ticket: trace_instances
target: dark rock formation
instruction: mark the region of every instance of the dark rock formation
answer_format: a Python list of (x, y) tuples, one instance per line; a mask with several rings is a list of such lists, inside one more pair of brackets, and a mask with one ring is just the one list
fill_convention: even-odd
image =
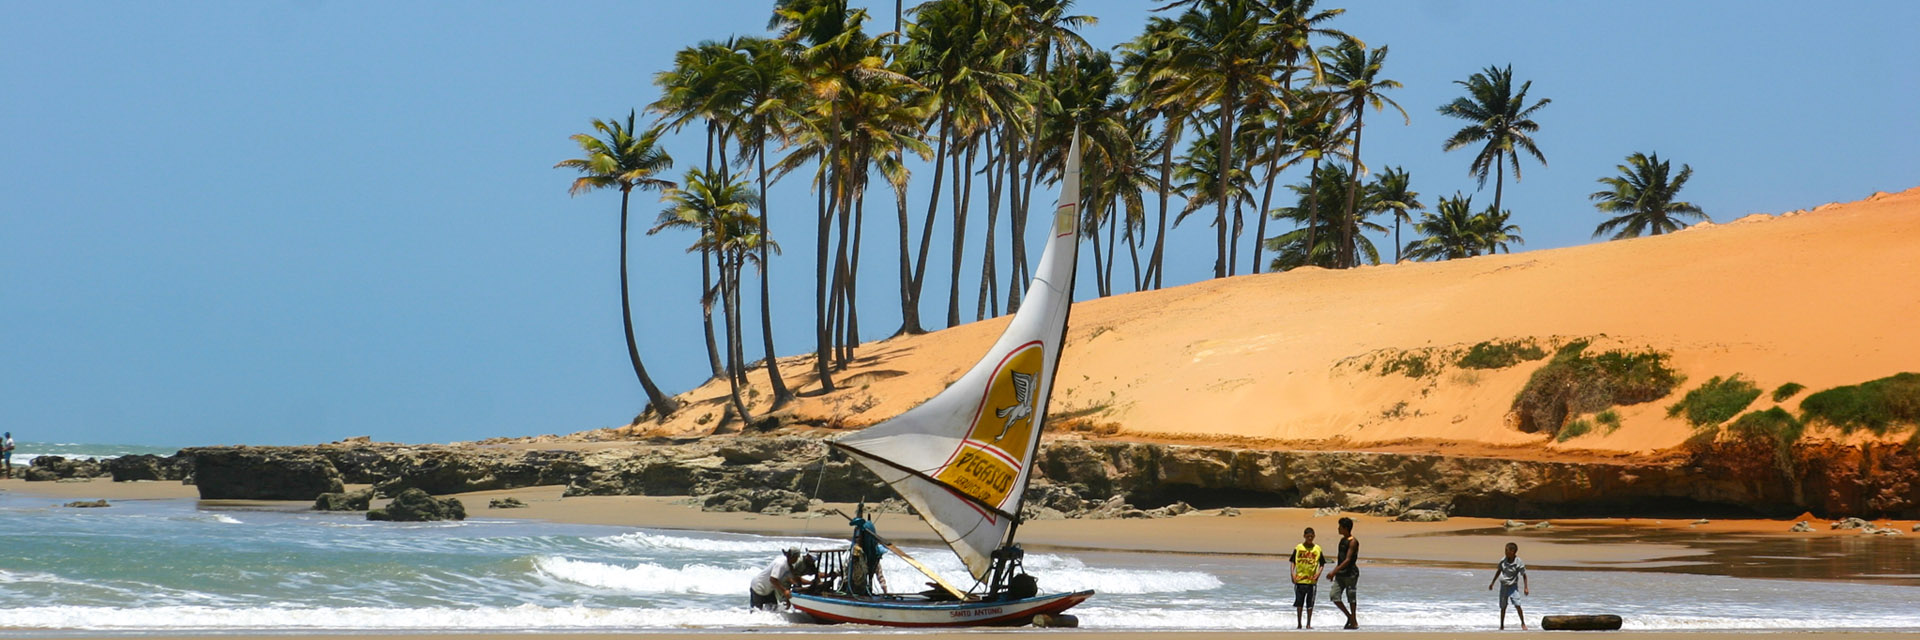
[(105, 466), (115, 482), (134, 481), (181, 481), (190, 478), (193, 464), (190, 458), (180, 455), (164, 457), (150, 454), (141, 454), (117, 457), (107, 460)]
[(489, 501), (488, 508), (493, 509), (526, 508), (528, 505), (517, 498), (511, 497), (496, 498)]
[(370, 508), (370, 504), (375, 492), (370, 489), (363, 489), (358, 491), (348, 492), (332, 492), (320, 494), (315, 501), (314, 510), (325, 511), (365, 511)]
[(70, 508), (103, 508), (111, 506), (106, 499), (100, 499), (89, 501), (74, 501), (66, 503), (62, 506)]
[(242, 447), (212, 447), (193, 450), (196, 480), (201, 499), (300, 500), (315, 500), (321, 493), (342, 492), (344, 488), (341, 474), (328, 459), (308, 448), (294, 447)]
[(45, 455), (35, 457), (23, 476), (26, 481), (53, 481), (71, 478), (89, 478), (107, 475), (107, 471), (100, 461), (85, 459), (69, 459), (62, 456)]
[(464, 520), (466, 516), (464, 505), (456, 498), (434, 498), (421, 489), (413, 488), (402, 491), (385, 508), (369, 510), (366, 519), (376, 521), (405, 521), (409, 522), (451, 520)]

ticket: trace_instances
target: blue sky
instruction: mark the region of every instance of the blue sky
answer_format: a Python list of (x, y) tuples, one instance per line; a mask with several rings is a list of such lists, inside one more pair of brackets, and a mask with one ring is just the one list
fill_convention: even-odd
[[(572, 175), (551, 166), (578, 153), (568, 136), (655, 99), (650, 77), (697, 40), (762, 32), (771, 2), (381, 3), (310, 2), (78, 3), (1, 1), (0, 35), (0, 417), (21, 440), (182, 445), (311, 443), (358, 435), (416, 443), (575, 431), (625, 423), (645, 402), (623, 353), (617, 284), (617, 194), (566, 195)], [(1859, 2), (1821, 8), (1782, 2), (1376, 2), (1359, 3), (1335, 24), (1374, 46), (1391, 46), (1384, 74), (1406, 85), (1392, 94), (1413, 120), (1370, 114), (1363, 153), (1371, 167), (1405, 166), (1425, 200), (1473, 188), (1469, 151), (1441, 152), (1441, 141), (1460, 125), (1434, 113), (1471, 73), (1505, 63), (1553, 103), (1537, 115), (1547, 166), (1530, 163), (1504, 196), (1531, 250), (1587, 243), (1599, 216), (1585, 196), (1631, 152), (1654, 152), (1697, 171), (1683, 195), (1720, 221), (1920, 186), (1920, 49), (1910, 40), (1920, 3)], [(691, 238), (634, 234), (633, 273), (642, 354), (661, 386), (678, 393), (702, 381), (697, 258), (682, 251)], [(788, 251), (774, 262), (776, 337), (785, 355), (811, 342), (811, 197), (798, 179), (774, 187), (772, 227)], [(870, 339), (897, 327), (890, 247), (872, 249), (860, 318)], [(1170, 285), (1207, 276), (1213, 235), (1200, 219), (1171, 233)], [(1085, 35), (1106, 48), (1134, 35), (1156, 2), (1081, 2), (1103, 21)], [(944, 317), (944, 260), (930, 266), (926, 318)], [(700, 161), (699, 139), (685, 134), (669, 143), (682, 171)], [(660, 208), (650, 195), (635, 197), (635, 225), (643, 227)], [(931, 174), (920, 170), (912, 202), (917, 226)], [(966, 260), (963, 296), (978, 282), (978, 247)], [(873, 30), (890, 28), (893, 3), (879, 3)], [(875, 216), (869, 232), (892, 238), (892, 216)]]

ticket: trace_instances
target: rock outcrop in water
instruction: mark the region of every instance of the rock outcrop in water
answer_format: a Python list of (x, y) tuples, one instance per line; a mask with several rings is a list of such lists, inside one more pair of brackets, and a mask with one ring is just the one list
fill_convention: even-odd
[(192, 457), (195, 478), (201, 499), (286, 500), (313, 500), (323, 493), (344, 491), (343, 477), (330, 458), (311, 447), (240, 447), (201, 448), (182, 451)]
[(421, 489), (410, 488), (400, 492), (386, 507), (368, 511), (366, 518), (373, 521), (389, 521), (412, 522), (451, 520), (464, 520), (467, 514), (463, 503), (455, 498), (434, 498)]
[[(1198, 509), (1275, 506), (1329, 508), (1422, 519), (1448, 516), (1539, 517), (1704, 514), (1783, 516), (1809, 511), (1828, 517), (1848, 516), (1912, 518), (1920, 515), (1920, 466), (1900, 445), (1795, 444), (1789, 468), (1771, 452), (1743, 451), (1740, 441), (1657, 460), (1582, 462), (1342, 451), (1287, 451), (1063, 439), (1043, 443), (1026, 509), (1030, 517), (1146, 517), (1174, 515), (1165, 508), (1182, 502)], [(408, 446), (362, 442), (298, 447), (222, 447), (188, 450), (203, 497), (310, 500), (347, 482), (373, 485), (385, 496), (411, 489), (437, 494), (564, 484), (566, 495), (697, 496), (708, 509), (782, 513), (808, 508), (810, 499), (877, 502), (892, 495), (873, 475), (841, 455), (828, 456), (821, 440), (795, 436), (726, 436), (679, 442), (624, 443), (591, 450), (526, 450), (465, 446)]]
[(34, 458), (31, 464), (21, 476), (29, 482), (54, 481), (73, 478), (90, 478), (108, 475), (106, 467), (100, 461), (87, 459), (72, 459), (55, 455), (42, 455)]

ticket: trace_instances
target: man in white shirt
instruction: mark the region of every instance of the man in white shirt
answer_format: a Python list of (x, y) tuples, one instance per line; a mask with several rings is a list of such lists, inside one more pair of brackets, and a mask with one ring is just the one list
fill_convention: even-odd
[(786, 549), (782, 557), (777, 558), (753, 579), (750, 586), (750, 608), (771, 611), (787, 603), (790, 598), (791, 587), (800, 581), (796, 576), (795, 565), (802, 556), (801, 550), (797, 547)]

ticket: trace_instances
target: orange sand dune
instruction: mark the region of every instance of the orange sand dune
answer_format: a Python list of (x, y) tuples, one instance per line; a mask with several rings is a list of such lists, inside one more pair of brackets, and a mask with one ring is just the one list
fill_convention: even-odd
[[(1515, 395), (1540, 361), (1498, 370), (1446, 369), (1425, 380), (1361, 369), (1369, 359), (1401, 350), (1468, 346), (1491, 339), (1532, 338), (1543, 341), (1605, 335), (1595, 344), (1669, 350), (1673, 365), (1689, 378), (1681, 392), (1711, 377), (1739, 373), (1768, 390), (1791, 380), (1814, 390), (1920, 369), (1920, 187), (1908, 191), (1775, 216), (1751, 215), (1722, 225), (1705, 224), (1673, 235), (1442, 262), (1250, 275), (1083, 302), (1075, 305), (1052, 411), (1114, 438), (1268, 443), (1294, 447), (1355, 448), (1404, 447), (1444, 450), (1455, 447), (1641, 453), (1673, 447), (1691, 434), (1685, 423), (1665, 416), (1667, 400), (1621, 408), (1622, 429), (1559, 443), (1509, 427), (1507, 415)], [(861, 427), (902, 412), (940, 390), (974, 362), (1004, 327), (1005, 318), (861, 346), (857, 364), (836, 377), (842, 389), (793, 404), (792, 417), (835, 427)], [(680, 397), (690, 406), (665, 423), (634, 428), (654, 433), (711, 433), (721, 412), (724, 383), (713, 382)], [(817, 391), (809, 355), (782, 359), (783, 372), (802, 393)], [(753, 411), (762, 411), (766, 402), (764, 370), (758, 368)], [(1765, 395), (1753, 408), (1773, 406)]]

